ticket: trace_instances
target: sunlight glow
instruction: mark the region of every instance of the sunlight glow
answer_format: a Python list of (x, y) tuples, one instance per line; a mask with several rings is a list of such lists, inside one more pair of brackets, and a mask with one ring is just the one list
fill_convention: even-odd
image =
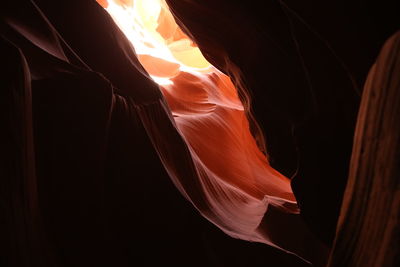
[[(158, 83), (168, 108), (164, 113), (172, 113), (176, 129), (162, 128), (165, 124), (155, 126), (160, 120), (145, 120), (155, 148), (172, 180), (177, 187), (205, 217), (233, 237), (253, 241), (261, 242), (275, 246), (265, 234), (265, 230), (257, 232), (269, 204), (277, 207), (285, 212), (298, 213), (298, 208), (288, 179), (271, 167), (266, 156), (262, 152), (251, 131), (246, 109), (240, 99), (238, 91), (240, 84), (236, 88), (231, 78), (210, 64), (193, 41), (180, 29), (164, 0), (97, 0), (108, 12), (133, 45), (138, 59), (153, 80)], [(170, 142), (170, 134), (164, 135), (164, 130), (176, 130), (182, 137), (188, 150), (181, 149), (194, 165), (187, 169), (184, 161), (180, 167), (179, 143)], [(156, 102), (149, 108), (158, 114), (163, 104)], [(137, 71), (136, 66), (132, 66), (132, 71)]]
[(174, 83), (170, 79), (174, 77), (181, 71), (203, 73), (208, 73), (214, 70), (213, 66), (204, 58), (200, 51), (186, 35), (181, 30), (176, 23), (164, 0), (142, 0), (126, 1), (110, 0), (105, 4), (103, 0), (102, 4), (133, 45), (138, 56), (139, 60), (152, 77), (154, 81), (161, 85), (166, 85)]

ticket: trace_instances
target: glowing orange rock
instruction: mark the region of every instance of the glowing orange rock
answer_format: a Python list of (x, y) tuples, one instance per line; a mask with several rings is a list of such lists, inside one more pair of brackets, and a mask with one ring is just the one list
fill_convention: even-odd
[[(286, 212), (297, 213), (298, 208), (288, 179), (271, 167), (266, 157), (261, 151), (251, 133), (245, 107), (239, 99), (238, 92), (230, 78), (210, 64), (189, 37), (185, 35), (175, 22), (164, 0), (137, 0), (135, 1), (111, 1), (107, 10), (124, 32), (135, 48), (140, 62), (151, 76), (165, 78), (169, 83), (160, 83), (163, 94), (168, 103), (167, 112), (171, 112), (176, 125), (177, 135), (181, 135), (188, 147), (187, 156), (173, 154), (174, 144), (170, 143), (174, 136), (164, 137), (162, 131), (162, 127), (154, 125), (147, 112), (143, 113), (146, 118), (144, 124), (163, 163), (175, 185), (188, 200), (198, 209), (201, 214), (231, 236), (242, 239), (266, 243), (279, 248), (268, 236), (265, 231), (258, 229), (270, 204)], [(180, 162), (180, 157), (185, 163)]]
[(97, 0), (97, 1), (103, 8), (107, 8), (108, 6), (108, 1), (106, 0)]
[(179, 72), (179, 69), (180, 65), (176, 63), (175, 63), (162, 59), (148, 55), (138, 55), (138, 57), (140, 61), (143, 66), (150, 74), (158, 77), (169, 78), (175, 77)]

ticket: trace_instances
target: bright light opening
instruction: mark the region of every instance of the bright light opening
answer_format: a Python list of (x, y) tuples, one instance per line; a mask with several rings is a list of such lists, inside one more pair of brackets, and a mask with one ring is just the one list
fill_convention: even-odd
[(181, 72), (208, 73), (216, 70), (204, 57), (198, 47), (184, 34), (176, 23), (167, 5), (164, 0), (110, 0), (108, 1), (98, 1), (108, 12), (133, 45), (141, 63), (151, 76), (155, 82), (161, 85), (173, 84), (174, 83), (170, 80)]
[[(248, 119), (242, 103), (239, 98), (237, 90), (229, 77), (214, 67), (205, 59), (200, 50), (179, 27), (164, 0), (97, 0), (111, 15), (116, 23), (134, 46), (139, 60), (154, 81), (159, 84), (177, 126), (189, 148), (194, 163), (199, 170), (197, 178), (203, 187), (199, 188), (196, 180), (188, 181), (188, 177), (171, 175), (178, 187), (188, 184), (194, 186), (188, 191), (199, 190), (199, 194), (204, 194), (208, 201), (199, 205), (206, 209), (204, 216), (234, 237), (252, 241), (256, 240), (270, 244), (270, 241), (254, 232), (269, 204), (274, 205), (288, 212), (298, 212), (298, 208), (288, 179), (275, 170), (270, 166), (266, 157), (260, 150), (250, 130)], [(170, 152), (160, 149), (159, 153), (164, 153), (173, 160)], [(173, 145), (169, 146), (162, 144), (163, 149), (174, 149)], [(191, 199), (193, 205), (200, 204)], [(186, 180), (181, 185), (180, 180)], [(183, 187), (182, 192), (188, 189)]]

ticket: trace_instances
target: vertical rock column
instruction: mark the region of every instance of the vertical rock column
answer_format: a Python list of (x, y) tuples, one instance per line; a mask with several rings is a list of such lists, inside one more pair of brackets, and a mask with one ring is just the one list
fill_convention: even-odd
[(332, 267), (337, 266), (399, 266), (400, 256), (400, 31), (385, 43), (375, 64), (371, 69), (366, 82), (358, 117), (348, 182), (344, 197), (334, 245), (330, 258), (328, 266)]

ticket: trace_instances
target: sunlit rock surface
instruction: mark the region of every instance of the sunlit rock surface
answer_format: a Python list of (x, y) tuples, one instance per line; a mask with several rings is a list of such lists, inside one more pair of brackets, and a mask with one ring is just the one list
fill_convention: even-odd
[[(1, 57), (6, 68), (1, 74), (1, 122), (5, 127), (1, 153), (2, 167), (0, 249), (2, 266), (167, 266), (305, 266), (305, 262), (283, 251), (292, 251), (318, 265), (324, 261), (323, 246), (313, 241), (301, 218), (305, 219), (311, 231), (330, 244), (333, 235), (347, 173), (358, 100), (367, 72), (392, 28), (367, 18), (363, 10), (346, 1), (343, 9), (340, 1), (328, 5), (314, 1), (268, 2), (263, 6), (242, 1), (167, 1), (183, 30), (173, 24), (171, 16), (159, 9), (160, 21), (146, 21), (156, 39), (166, 40), (169, 58), (147, 52), (156, 46), (151, 42), (144, 42), (142, 47), (133, 46), (103, 8), (91, 0), (61, 1), (9, 1), (1, 7)], [(278, 246), (285, 250), (277, 250), (265, 245), (233, 239), (222, 233), (215, 225), (232, 236)], [(284, 175), (290, 179), (303, 216), (298, 215), (288, 179)], [(134, 1), (116, 1), (121, 5), (131, 6)], [(263, 132), (249, 113), (251, 107)], [(100, 1), (104, 7), (110, 8), (106, 1)]]

